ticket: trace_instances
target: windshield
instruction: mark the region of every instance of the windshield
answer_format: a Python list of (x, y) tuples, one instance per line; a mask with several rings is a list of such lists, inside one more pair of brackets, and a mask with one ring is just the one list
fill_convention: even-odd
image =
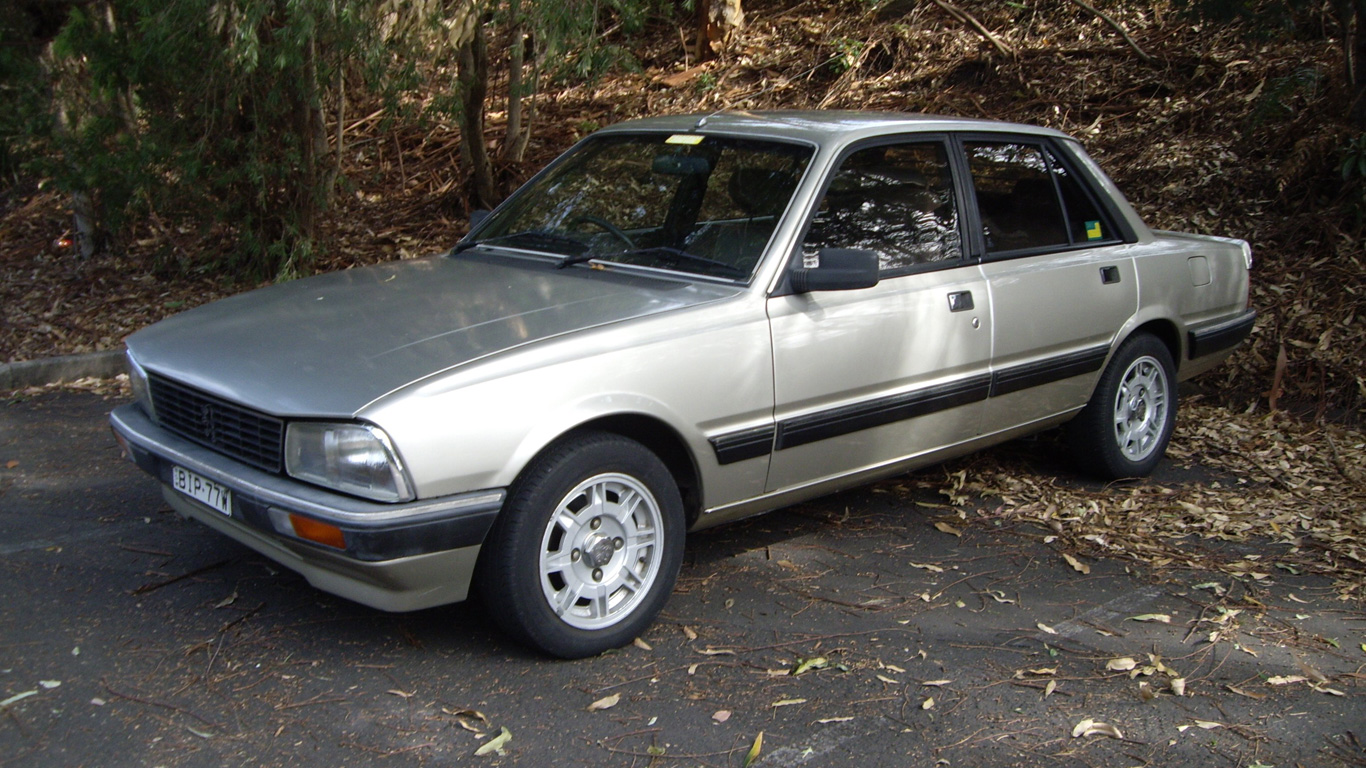
[(809, 147), (776, 142), (686, 134), (610, 135), (591, 139), (514, 197), (463, 247), (490, 243), (559, 257), (561, 267), (594, 259), (734, 279), (747, 279), (759, 260), (813, 153)]

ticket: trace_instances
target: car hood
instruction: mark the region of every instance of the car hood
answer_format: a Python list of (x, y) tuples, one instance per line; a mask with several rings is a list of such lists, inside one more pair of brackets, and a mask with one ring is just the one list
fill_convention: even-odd
[(128, 348), (146, 370), (275, 415), (346, 417), (397, 388), (489, 355), (556, 336), (726, 298), (744, 290), (739, 286), (679, 281), (580, 266), (560, 270), (544, 262), (481, 252), (381, 264), (275, 285), (196, 308), (139, 331), (128, 338)]

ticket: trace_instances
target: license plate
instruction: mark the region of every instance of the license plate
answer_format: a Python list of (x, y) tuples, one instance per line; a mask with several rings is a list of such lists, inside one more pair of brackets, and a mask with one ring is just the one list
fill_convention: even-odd
[(195, 499), (231, 517), (231, 489), (178, 466), (172, 466), (171, 471), (172, 486), (176, 491)]

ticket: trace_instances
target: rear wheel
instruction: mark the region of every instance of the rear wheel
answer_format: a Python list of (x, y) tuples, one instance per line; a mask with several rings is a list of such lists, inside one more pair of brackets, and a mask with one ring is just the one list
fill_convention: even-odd
[(1163, 457), (1173, 431), (1177, 406), (1174, 366), (1168, 348), (1155, 337), (1146, 333), (1133, 336), (1122, 344), (1103, 373), (1089, 403), (1069, 425), (1068, 436), (1074, 458), (1081, 466), (1095, 474), (1111, 479), (1147, 476)]
[(629, 643), (651, 624), (672, 590), (681, 563), (685, 520), (677, 486), (664, 464), (642, 444), (608, 433), (585, 433), (554, 446), (534, 462), (513, 487), (508, 502), (486, 544), (479, 588), (495, 619), (509, 634), (551, 655), (574, 659), (589, 656)]

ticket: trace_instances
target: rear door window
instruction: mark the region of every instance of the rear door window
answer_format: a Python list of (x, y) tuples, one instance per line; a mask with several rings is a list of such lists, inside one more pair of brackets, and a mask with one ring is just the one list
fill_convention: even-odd
[(1009, 253), (1054, 250), (1084, 245), (1114, 243), (1118, 234), (1077, 179), (1045, 144), (1009, 141), (966, 141), (964, 147), (973, 184), (986, 252), (989, 256)]

